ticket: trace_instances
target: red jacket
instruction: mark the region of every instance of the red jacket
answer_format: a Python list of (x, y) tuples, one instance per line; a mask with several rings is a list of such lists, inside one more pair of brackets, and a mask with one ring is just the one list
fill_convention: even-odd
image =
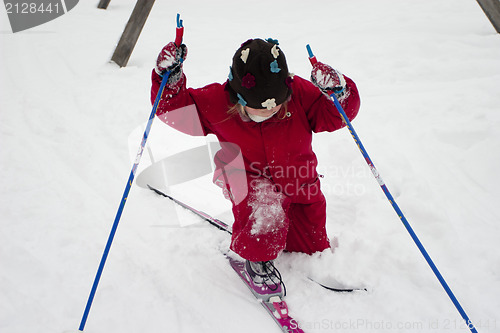
[[(186, 88), (186, 78), (182, 77), (183, 83), (180, 92), (174, 96), (165, 91), (158, 106), (156, 114), (162, 121), (179, 130), (191, 135), (200, 135), (215, 134), (223, 148), (216, 156), (215, 161), (219, 170), (229, 163), (241, 152), (246, 172), (269, 178), (287, 195), (293, 198), (300, 197), (301, 188), (317, 182), (318, 175), (316, 171), (317, 159), (312, 149), (312, 132), (335, 131), (344, 125), (332, 101), (310, 82), (295, 75), (292, 84), (292, 94), (287, 106), (287, 112), (282, 118), (277, 115), (261, 123), (242, 118), (239, 114), (229, 115), (228, 110), (233, 106), (225, 89), (227, 83), (221, 84), (215, 83), (198, 89)], [(360, 100), (356, 86), (352, 80), (345, 76), (347, 84), (345, 97), (340, 101), (350, 121), (357, 115), (360, 105)], [(152, 77), (151, 100), (153, 104), (162, 79), (153, 70)], [(222, 174), (216, 171), (215, 180)]]

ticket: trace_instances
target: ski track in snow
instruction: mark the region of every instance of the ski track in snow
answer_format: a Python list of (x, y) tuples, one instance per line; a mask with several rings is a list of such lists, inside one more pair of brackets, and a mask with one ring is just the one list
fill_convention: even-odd
[[(141, 140), (128, 135), (146, 121), (151, 109), (149, 98), (150, 74), (160, 48), (175, 38), (175, 13), (182, 15), (189, 54), (184, 66), (190, 87), (225, 81), (232, 54), (248, 37), (277, 38), (293, 73), (308, 78), (310, 71), (305, 45), (310, 44), (318, 58), (355, 80), (363, 102), (359, 115), (353, 124), (391, 192), (479, 332), (500, 332), (500, 255), (498, 251), (500, 183), (500, 142), (499, 125), (500, 39), (476, 2), (467, 0), (375, 1), (254, 1), (241, 6), (227, 0), (204, 3), (192, 0), (156, 3), (125, 69), (108, 62), (136, 1), (130, 0), (111, 1), (107, 10), (98, 10), (94, 2), (82, 1), (66, 15), (28, 31), (12, 34), (5, 11), (0, 11), (0, 159), (2, 175), (0, 182), (0, 331), (8, 333), (76, 331), (132, 164)], [(328, 201), (328, 233), (340, 243), (331, 256), (282, 255), (276, 262), (287, 284), (290, 312), (309, 332), (468, 332), (459, 315), (396, 216), (346, 130), (315, 135), (314, 144), (320, 163), (323, 189)], [(134, 186), (127, 202), (87, 323), (85, 332), (276, 332), (277, 328), (234, 273), (220, 251), (229, 247), (229, 237), (150, 191)], [(204, 211), (231, 223), (228, 203), (208, 176), (170, 188), (171, 193)], [(155, 122), (149, 143), (157, 156), (179, 152), (206, 140), (184, 138)], [(305, 271), (329, 271), (339, 282), (364, 284), (370, 289), (367, 293), (333, 294), (305, 280)], [(141, 171), (150, 162), (145, 153)]]

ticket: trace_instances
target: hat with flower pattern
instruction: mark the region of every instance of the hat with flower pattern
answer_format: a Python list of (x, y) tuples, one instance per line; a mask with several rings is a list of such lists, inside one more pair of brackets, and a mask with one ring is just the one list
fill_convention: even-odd
[(250, 39), (241, 45), (234, 55), (232, 64), (228, 78), (227, 90), (229, 91), (231, 102), (236, 103), (256, 109), (271, 109), (276, 106), (285, 102), (291, 94), (290, 79), (285, 56), (281, 49), (278, 46), (278, 41), (271, 39), (264, 40), (260, 39)]

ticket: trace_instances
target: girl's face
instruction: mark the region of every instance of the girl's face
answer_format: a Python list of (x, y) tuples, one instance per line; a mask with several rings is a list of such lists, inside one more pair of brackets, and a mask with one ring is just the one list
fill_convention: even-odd
[(247, 106), (244, 107), (245, 111), (249, 114), (262, 117), (268, 117), (275, 113), (279, 111), (282, 105), (283, 104), (280, 104), (275, 107), (271, 109), (257, 109), (251, 108)]

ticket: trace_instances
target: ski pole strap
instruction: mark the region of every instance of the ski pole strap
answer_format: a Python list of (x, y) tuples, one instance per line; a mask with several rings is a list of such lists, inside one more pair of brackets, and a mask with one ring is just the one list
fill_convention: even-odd
[[(445, 280), (431, 258), (399, 207), (385, 184), (363, 145), (359, 137), (355, 131), (340, 103), (333, 92), (330, 96), (342, 119), (348, 128), (359, 149), (384, 193), (398, 215), (400, 219), (425, 259), (458, 311), (466, 323), (467, 326), (472, 333), (477, 333), (476, 329)], [(309, 45), (306, 46), (309, 55), (309, 59), (312, 65), (317, 62), (317, 61)]]

